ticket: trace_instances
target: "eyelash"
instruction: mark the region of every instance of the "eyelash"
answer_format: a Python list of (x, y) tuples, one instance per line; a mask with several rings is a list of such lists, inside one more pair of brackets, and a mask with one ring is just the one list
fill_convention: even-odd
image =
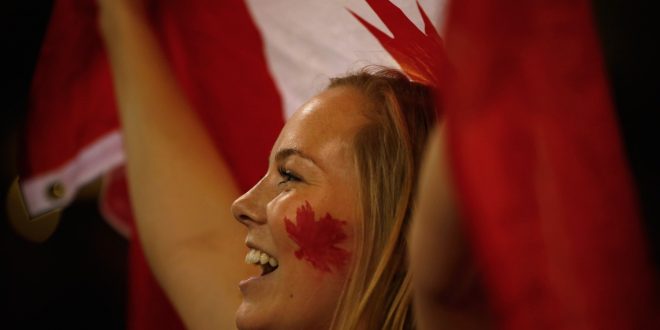
[(283, 167), (278, 167), (278, 171), (283, 180), (278, 183), (278, 185), (284, 184), (290, 182), (299, 182), (303, 180), (291, 171)]

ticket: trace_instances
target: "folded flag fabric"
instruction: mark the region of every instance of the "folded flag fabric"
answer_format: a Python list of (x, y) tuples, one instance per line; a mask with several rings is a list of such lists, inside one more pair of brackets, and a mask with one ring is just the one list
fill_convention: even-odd
[(449, 145), (454, 174), (473, 250), (482, 267), (489, 298), (499, 327), (510, 329), (658, 329), (657, 284), (642, 231), (637, 198), (623, 150), (604, 68), (603, 58), (593, 19), (590, 1), (519, 1), (460, 0), (450, 4), (445, 37), (448, 57), (455, 71), (444, 92)]
[(496, 329), (659, 329), (657, 284), (642, 230), (636, 197), (617, 126), (589, 1), (529, 1), (516, 3), (482, 0), (451, 1), (445, 33), (447, 55), (438, 35), (426, 19), (424, 28), (417, 31), (389, 1), (366, 0), (394, 34), (390, 37), (357, 17), (378, 39), (410, 77), (436, 87), (448, 133), (447, 139), (457, 193), (470, 244), (483, 275)]

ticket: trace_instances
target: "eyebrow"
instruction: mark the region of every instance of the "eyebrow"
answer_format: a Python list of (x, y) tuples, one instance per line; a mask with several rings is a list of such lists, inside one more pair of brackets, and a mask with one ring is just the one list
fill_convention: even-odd
[(288, 158), (292, 156), (297, 156), (305, 159), (310, 161), (311, 162), (316, 166), (322, 169), (322, 167), (311, 157), (307, 155), (303, 152), (297, 149), (293, 148), (284, 148), (286, 149), (281, 149), (275, 154), (274, 158), (275, 162), (281, 162)]

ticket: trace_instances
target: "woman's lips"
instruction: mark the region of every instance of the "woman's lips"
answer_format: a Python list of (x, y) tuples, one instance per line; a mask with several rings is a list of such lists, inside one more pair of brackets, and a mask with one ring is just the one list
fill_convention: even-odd
[[(259, 263), (250, 263), (258, 265), (262, 268), (262, 273), (259, 275), (250, 277), (239, 282), (239, 287), (241, 291), (245, 295), (248, 285), (254, 285), (270, 278), (270, 274), (276, 271), (280, 267), (278, 266), (273, 267), (269, 263), (261, 264), (259, 259)], [(247, 255), (246, 257), (246, 263), (247, 261)]]

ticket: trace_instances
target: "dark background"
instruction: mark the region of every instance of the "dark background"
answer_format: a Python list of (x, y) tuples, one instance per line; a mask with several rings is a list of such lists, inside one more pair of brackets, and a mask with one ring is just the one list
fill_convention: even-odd
[[(0, 1), (0, 35), (2, 47), (2, 84), (0, 88), (0, 197), (0, 302), (0, 329), (125, 329), (125, 314), (127, 295), (127, 242), (109, 227), (100, 217), (94, 198), (81, 198), (63, 212), (61, 223), (52, 237), (43, 244), (30, 243), (15, 234), (9, 226), (5, 211), (6, 190), (16, 175), (16, 161), (21, 129), (25, 119), (29, 85), (50, 13), (52, 1), (42, 0), (20, 1)], [(657, 118), (660, 107), (658, 23), (649, 1), (600, 0), (593, 3), (603, 46), (614, 99), (628, 157), (641, 200), (645, 227), (656, 266), (660, 265), (660, 131), (660, 122)]]
[(0, 2), (0, 35), (2, 47), (0, 101), (0, 206), (0, 297), (0, 329), (124, 329), (126, 324), (127, 278), (127, 241), (110, 228), (99, 214), (92, 187), (86, 197), (80, 198), (63, 212), (61, 222), (52, 237), (43, 244), (32, 243), (15, 234), (9, 224), (5, 210), (5, 200), (8, 187), (16, 175), (16, 160), (22, 125), (25, 119), (29, 87), (43, 36), (47, 26), (53, 1), (39, 0), (6, 0)]

